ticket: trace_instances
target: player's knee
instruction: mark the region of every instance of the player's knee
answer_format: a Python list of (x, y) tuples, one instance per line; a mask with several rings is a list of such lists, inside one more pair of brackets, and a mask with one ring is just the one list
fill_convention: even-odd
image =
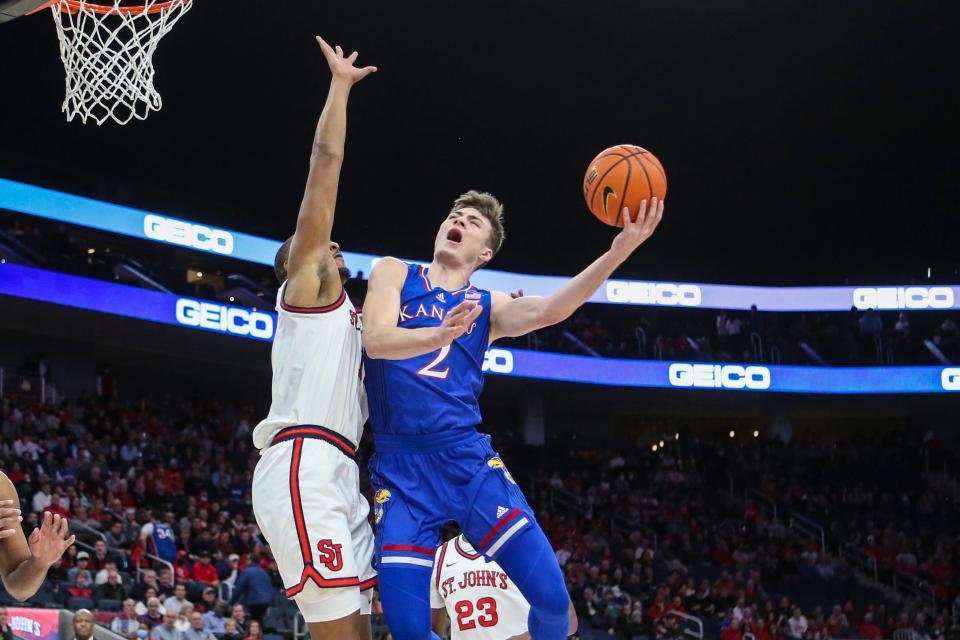
[(414, 615), (410, 615), (406, 612), (400, 611), (395, 615), (392, 616), (385, 610), (387, 621), (393, 640), (430, 640), (432, 636), (429, 617), (423, 619), (419, 616)]
[(536, 607), (540, 612), (553, 616), (567, 616), (569, 607), (569, 596), (564, 582), (551, 581), (543, 585), (541, 589), (537, 590), (536, 602), (531, 601), (531, 605)]

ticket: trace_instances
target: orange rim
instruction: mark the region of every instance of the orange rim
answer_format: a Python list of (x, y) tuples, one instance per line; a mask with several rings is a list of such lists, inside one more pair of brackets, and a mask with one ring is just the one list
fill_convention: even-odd
[(75, 14), (83, 10), (91, 11), (100, 15), (136, 15), (157, 13), (166, 10), (185, 4), (191, 0), (172, 0), (158, 3), (148, 8), (144, 6), (121, 7), (99, 4), (77, 0), (51, 0), (29, 13), (35, 13), (58, 3), (60, 11)]

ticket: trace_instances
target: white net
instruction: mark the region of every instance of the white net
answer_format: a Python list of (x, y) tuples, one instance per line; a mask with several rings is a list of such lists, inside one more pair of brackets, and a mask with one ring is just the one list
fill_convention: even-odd
[(121, 0), (104, 0), (107, 4), (96, 4), (80, 0), (60, 0), (51, 6), (57, 28), (66, 78), (66, 93), (62, 109), (70, 122), (78, 115), (84, 123), (92, 121), (99, 125), (110, 119), (122, 125), (135, 118), (143, 121), (151, 111), (162, 109), (162, 100), (154, 85), (153, 55), (160, 40), (192, 6), (192, 0), (143, 0), (135, 7), (127, 5)]

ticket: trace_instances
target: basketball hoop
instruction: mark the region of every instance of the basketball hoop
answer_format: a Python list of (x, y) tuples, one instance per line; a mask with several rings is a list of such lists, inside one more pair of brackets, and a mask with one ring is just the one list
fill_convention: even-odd
[(78, 115), (85, 124), (89, 119), (99, 125), (110, 119), (122, 125), (135, 118), (143, 120), (153, 111), (162, 109), (162, 100), (153, 83), (154, 77), (153, 56), (159, 42), (191, 7), (193, 0), (141, 0), (135, 5), (125, 0), (107, 0), (107, 5), (80, 0), (54, 0), (49, 3), (57, 28), (66, 80), (66, 92), (62, 109), (70, 122)]

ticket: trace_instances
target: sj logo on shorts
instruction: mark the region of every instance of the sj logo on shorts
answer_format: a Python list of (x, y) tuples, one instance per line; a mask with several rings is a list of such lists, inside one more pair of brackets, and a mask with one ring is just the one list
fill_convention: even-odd
[(374, 518), (376, 524), (379, 524), (382, 519), (384, 513), (384, 509), (383, 505), (390, 499), (392, 495), (390, 491), (386, 489), (381, 489), (376, 492), (374, 497), (375, 507), (375, 514)]
[(319, 562), (328, 568), (328, 570), (335, 572), (343, 568), (341, 548), (342, 544), (334, 544), (331, 539), (324, 539), (319, 541), (317, 546), (319, 553)]
[(491, 468), (498, 469), (502, 470), (507, 480), (513, 484), (517, 484), (507, 469), (505, 465), (499, 457), (495, 457), (488, 460), (487, 464)]

